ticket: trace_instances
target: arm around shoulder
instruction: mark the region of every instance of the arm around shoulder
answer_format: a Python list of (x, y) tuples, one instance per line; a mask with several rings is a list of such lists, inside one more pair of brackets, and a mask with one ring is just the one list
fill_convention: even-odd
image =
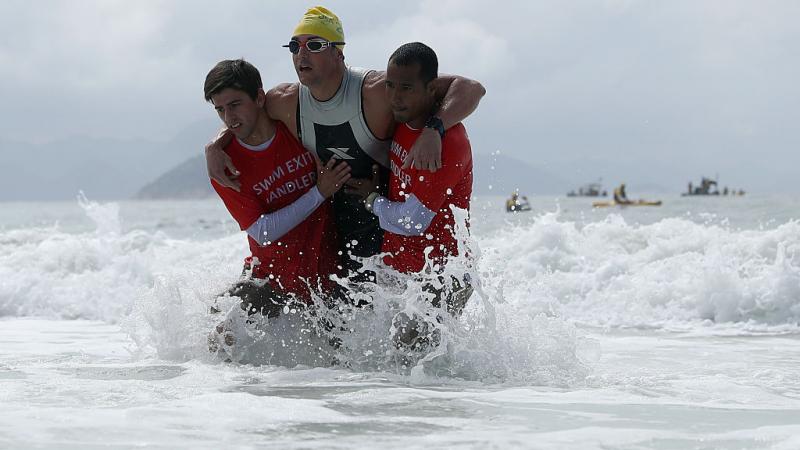
[(483, 85), (478, 81), (456, 75), (441, 74), (435, 81), (434, 79), (437, 97), (441, 99), (440, 107), (437, 114), (442, 121), (446, 129), (449, 128), (462, 121), (474, 112), (486, 91)]
[(232, 134), (227, 128), (223, 128), (212, 141), (205, 146), (205, 155), (208, 174), (210, 178), (218, 183), (222, 186), (238, 191), (240, 190), (240, 184), (238, 180), (239, 172), (233, 164), (231, 159), (224, 151), (224, 147), (228, 145), (233, 138)]

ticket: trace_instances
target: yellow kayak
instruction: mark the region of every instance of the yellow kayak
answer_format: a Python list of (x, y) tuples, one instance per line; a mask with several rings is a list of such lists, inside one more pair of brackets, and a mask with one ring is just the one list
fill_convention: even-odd
[(639, 200), (637, 201), (633, 201), (630, 203), (618, 203), (614, 201), (603, 201), (593, 202), (592, 206), (595, 208), (613, 207), (618, 206), (622, 207), (633, 206), (659, 206), (663, 203), (660, 200), (656, 201)]

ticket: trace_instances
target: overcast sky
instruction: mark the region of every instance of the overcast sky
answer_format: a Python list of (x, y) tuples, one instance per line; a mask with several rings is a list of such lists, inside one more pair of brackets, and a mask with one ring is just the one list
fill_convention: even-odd
[[(621, 177), (623, 171), (654, 172), (654, 180), (664, 183), (658, 172), (680, 174), (679, 186), (700, 175), (717, 173), (744, 187), (766, 191), (799, 190), (793, 181), (800, 165), (800, 25), (800, 1), (675, 0), (519, 1), (329, 1), (322, 3), (341, 17), (347, 39), (346, 60), (352, 65), (384, 69), (388, 55), (400, 44), (418, 39), (438, 51), (441, 71), (479, 79), (489, 92), (467, 124), (475, 152), (486, 153), (498, 150), (555, 172), (574, 166), (580, 178)], [(98, 0), (4, 0), (0, 5), (0, 88), (6, 106), (0, 116), (2, 137), (42, 143), (71, 136), (168, 139), (196, 121), (215, 116), (203, 99), (202, 83), (206, 73), (218, 60), (243, 57), (260, 68), (266, 86), (296, 80), (288, 51), (281, 47), (306, 8), (315, 4), (294, 1)], [(595, 161), (598, 168), (615, 163), (619, 172), (590, 173)]]

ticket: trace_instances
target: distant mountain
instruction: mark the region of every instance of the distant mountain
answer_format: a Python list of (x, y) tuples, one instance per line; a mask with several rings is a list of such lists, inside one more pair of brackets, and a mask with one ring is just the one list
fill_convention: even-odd
[(184, 129), (168, 142), (159, 142), (141, 139), (98, 139), (79, 136), (44, 144), (30, 144), (0, 139), (0, 166), (5, 169), (0, 181), (0, 201), (70, 200), (75, 198), (79, 191), (84, 191), (89, 199), (106, 200), (131, 198), (144, 183), (157, 177), (191, 156), (202, 154), (203, 145), (214, 132), (216, 125), (215, 121), (210, 120), (196, 123)]
[[(474, 154), (474, 193), (482, 195), (491, 194), (506, 195), (516, 189), (527, 194), (564, 194), (572, 184), (562, 178), (514, 158), (498, 155)], [(214, 195), (208, 180), (204, 156), (198, 155), (173, 168), (139, 190), (135, 197), (146, 199), (173, 198), (181, 199), (192, 198), (201, 198)]]
[(518, 159), (503, 154), (489, 155), (476, 152), (473, 156), (474, 177), (473, 190), (474, 194), (488, 195), (492, 194), (499, 195), (508, 195), (516, 189), (525, 194), (565, 194), (569, 189), (574, 189), (573, 182), (564, 177), (555, 174), (547, 170), (530, 164)]
[[(168, 142), (140, 139), (101, 139), (74, 137), (44, 144), (33, 144), (0, 138), (0, 165), (4, 170), (0, 182), (0, 201), (73, 200), (79, 191), (84, 191), (90, 199), (107, 200), (133, 198), (194, 198), (212, 195), (203, 160), (203, 146), (218, 127), (218, 121), (212, 118), (184, 127)], [(610, 192), (623, 181), (627, 184), (629, 196), (639, 193), (683, 193), (689, 181), (697, 181), (701, 175), (714, 176), (719, 172), (721, 185), (749, 191), (799, 191), (800, 185), (795, 180), (795, 171), (788, 165), (777, 170), (764, 163), (753, 163), (743, 166), (734, 159), (719, 161), (711, 167), (687, 167), (688, 163), (663, 153), (653, 155), (647, 163), (631, 158), (615, 158), (598, 153), (588, 153), (577, 158), (573, 153), (554, 152), (544, 153), (535, 165), (506, 153), (493, 155), (475, 152), (474, 157), (474, 192), (481, 195), (492, 194), (505, 196), (517, 189), (526, 194), (564, 195), (584, 184), (602, 177), (604, 188)], [(757, 185), (752, 184), (754, 175), (758, 173)]]
[(157, 179), (141, 188), (134, 197), (141, 199), (162, 199), (167, 198), (178, 199), (204, 198), (214, 195), (207, 173), (204, 155), (198, 155), (187, 160), (158, 177)]

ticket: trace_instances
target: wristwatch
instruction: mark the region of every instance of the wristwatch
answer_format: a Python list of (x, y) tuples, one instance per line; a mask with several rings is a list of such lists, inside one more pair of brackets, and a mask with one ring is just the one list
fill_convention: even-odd
[(371, 192), (366, 198), (364, 202), (365, 202), (365, 209), (370, 212), (373, 212), (373, 206), (374, 202), (376, 199), (380, 194), (377, 192)]
[(425, 122), (424, 127), (427, 128), (431, 128), (435, 130), (439, 133), (441, 139), (445, 134), (445, 129), (442, 120), (437, 116), (433, 115)]

